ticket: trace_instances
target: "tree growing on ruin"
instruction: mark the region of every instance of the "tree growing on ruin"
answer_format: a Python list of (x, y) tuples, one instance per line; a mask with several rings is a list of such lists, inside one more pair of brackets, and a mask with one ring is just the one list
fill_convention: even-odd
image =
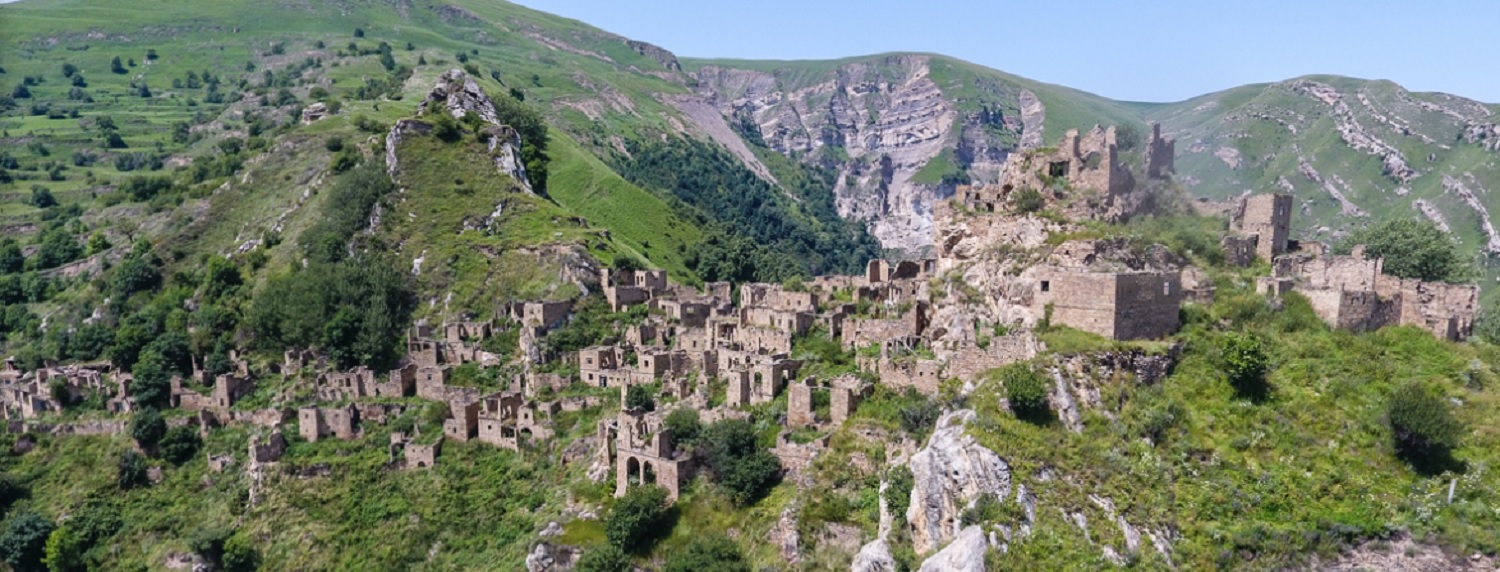
[(1358, 229), (1341, 244), (1340, 251), (1349, 252), (1355, 245), (1365, 245), (1367, 257), (1384, 259), (1383, 272), (1388, 275), (1432, 281), (1462, 282), (1474, 279), (1476, 271), (1471, 261), (1463, 255), (1455, 239), (1428, 220), (1415, 218), (1393, 218), (1379, 224)]

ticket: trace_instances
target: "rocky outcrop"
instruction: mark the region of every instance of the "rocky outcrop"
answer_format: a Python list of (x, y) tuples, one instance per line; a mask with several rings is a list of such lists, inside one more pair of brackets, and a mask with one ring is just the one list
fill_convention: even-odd
[(1384, 172), (1388, 176), (1400, 183), (1408, 183), (1420, 174), (1409, 166), (1405, 157), (1400, 151), (1365, 128), (1359, 123), (1354, 112), (1346, 102), (1342, 93), (1330, 85), (1310, 80), (1297, 80), (1287, 84), (1292, 90), (1309, 96), (1323, 103), (1331, 109), (1336, 128), (1347, 145), (1356, 150), (1368, 153), (1381, 158)]
[(990, 493), (1004, 499), (1010, 494), (1011, 476), (1009, 465), (995, 452), (981, 445), (965, 431), (965, 424), (976, 416), (972, 410), (959, 410), (942, 416), (926, 446), (913, 455), (909, 465), (914, 477), (914, 484), (906, 517), (911, 526), (913, 548), (919, 553), (929, 552), (953, 539), (959, 532), (961, 513), (983, 495)]
[[(1444, 174), (1442, 178), (1442, 186), (1445, 192), (1459, 197), (1463, 202), (1476, 212), (1486, 239), (1484, 250), (1491, 253), (1500, 253), (1500, 233), (1496, 229), (1485, 205), (1464, 180)], [(1471, 174), (1465, 173), (1465, 178), (1477, 186), (1477, 182)]]
[(847, 64), (828, 74), (824, 80), (808, 82), (800, 73), (784, 78), (772, 73), (707, 66), (697, 72), (698, 93), (724, 117), (746, 117), (757, 128), (766, 144), (779, 152), (833, 167), (839, 172), (835, 203), (841, 217), (873, 221), (872, 232), (887, 247), (922, 251), (930, 245), (933, 203), (951, 192), (951, 188), (913, 182), (913, 176), (946, 149), (958, 145), (950, 135), (962, 125), (959, 113), (929, 76), (930, 57), (918, 55), (899, 55)]
[(952, 543), (923, 562), (918, 572), (982, 572), (986, 570), (985, 555), (989, 548), (988, 541), (980, 526), (974, 525), (963, 529)]
[(646, 42), (633, 40), (627, 40), (626, 43), (628, 47), (640, 54), (656, 61), (666, 69), (673, 72), (681, 72), (682, 70), (675, 54), (663, 48)]
[(1101, 397), (1101, 387), (1106, 383), (1127, 375), (1140, 385), (1150, 385), (1158, 382), (1171, 373), (1179, 358), (1181, 346), (1174, 346), (1164, 353), (1149, 353), (1141, 350), (1096, 352), (1056, 357), (1047, 370), (1055, 385), (1048, 400), (1064, 426), (1077, 433), (1082, 431), (1082, 411), (1087, 410), (1099, 411), (1112, 419), (1115, 412), (1107, 408)]
[(525, 563), (527, 572), (563, 572), (572, 570), (581, 556), (581, 551), (573, 547), (552, 544), (545, 541), (537, 544), (526, 558)]
[[(497, 172), (509, 176), (524, 192), (533, 193), (520, 152), (522, 144), (520, 136), (513, 128), (501, 124), (492, 100), (464, 70), (452, 69), (441, 75), (433, 88), (418, 108), (418, 116), (445, 112), (459, 120), (473, 113), (488, 125), (482, 131)], [(432, 130), (432, 125), (419, 119), (403, 119), (394, 124), (386, 138), (386, 155), (388, 172), (393, 178), (400, 168), (396, 151), (409, 134), (426, 134)]]
[(851, 572), (896, 572), (896, 562), (885, 540), (877, 539), (862, 547), (855, 557), (851, 567)]

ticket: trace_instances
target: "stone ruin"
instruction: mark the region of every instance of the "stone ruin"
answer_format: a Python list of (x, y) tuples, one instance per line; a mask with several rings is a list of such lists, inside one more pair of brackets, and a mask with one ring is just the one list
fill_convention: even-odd
[(599, 422), (597, 432), (597, 463), (614, 467), (616, 486), (615, 497), (623, 496), (632, 484), (658, 484), (667, 490), (669, 500), (675, 501), (679, 494), (681, 482), (691, 467), (689, 457), (678, 452), (673, 443), (670, 429), (664, 427), (665, 412), (648, 413), (637, 409), (622, 410), (614, 419), (604, 419)]

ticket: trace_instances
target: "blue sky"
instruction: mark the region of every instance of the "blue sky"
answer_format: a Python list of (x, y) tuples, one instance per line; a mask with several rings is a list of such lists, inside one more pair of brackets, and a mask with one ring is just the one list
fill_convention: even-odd
[(1500, 0), (1398, 2), (1386, 0), (1136, 1), (1031, 0), (1027, 1), (891, 0), (630, 0), (519, 0), (522, 5), (580, 20), (625, 36), (658, 44), (682, 56), (772, 59), (824, 59), (893, 51), (918, 51), (942, 53), (1034, 79), (1066, 85), (1121, 100), (1174, 101), (1247, 83), (1275, 81), (1315, 72), (1394, 81), (1414, 91), (1442, 91), (1500, 104)]

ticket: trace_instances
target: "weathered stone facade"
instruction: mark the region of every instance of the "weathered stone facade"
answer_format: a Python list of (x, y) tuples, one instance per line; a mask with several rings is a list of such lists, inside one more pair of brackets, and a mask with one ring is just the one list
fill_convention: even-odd
[(1180, 272), (1090, 272), (1067, 269), (1052, 269), (1041, 274), (1034, 300), (1045, 311), (1050, 306), (1052, 322), (1095, 333), (1105, 337), (1124, 340), (1158, 338), (1175, 333), (1179, 325), (1179, 311), (1183, 298)]
[[(1288, 251), (1293, 203), (1292, 195), (1285, 194), (1259, 194), (1247, 196), (1238, 203), (1231, 215), (1231, 230), (1254, 242), (1256, 256), (1268, 262)], [(1226, 241), (1226, 250), (1232, 245), (1238, 248), (1243, 248), (1243, 243)], [(1243, 258), (1237, 253), (1232, 253), (1230, 260), (1236, 262)]]

